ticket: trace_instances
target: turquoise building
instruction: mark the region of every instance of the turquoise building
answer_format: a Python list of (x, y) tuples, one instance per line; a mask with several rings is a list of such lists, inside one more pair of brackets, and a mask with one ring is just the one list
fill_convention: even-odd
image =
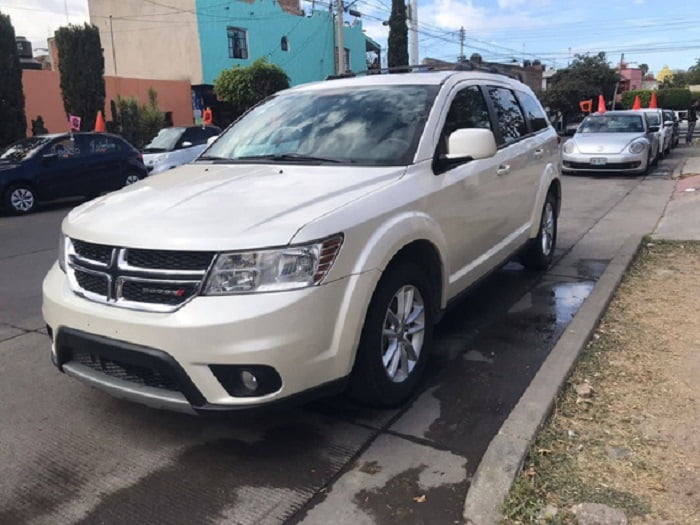
[[(219, 0), (195, 0), (195, 9), (200, 45), (203, 84), (211, 85), (222, 70), (231, 68), (237, 65), (245, 66), (262, 57), (284, 69), (290, 78), (292, 85), (321, 80), (336, 73), (336, 28), (333, 15), (327, 9), (311, 11), (313, 2), (304, 3), (308, 11), (301, 10), (297, 0), (233, 0), (226, 2)], [(368, 57), (379, 60), (380, 46), (363, 33), (361, 19), (348, 20), (347, 16), (343, 30), (346, 68), (353, 71), (365, 71), (368, 67)]]

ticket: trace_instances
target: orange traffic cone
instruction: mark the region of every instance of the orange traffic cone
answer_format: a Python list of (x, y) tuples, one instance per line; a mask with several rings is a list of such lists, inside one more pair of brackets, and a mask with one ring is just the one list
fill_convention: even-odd
[(635, 110), (640, 110), (641, 108), (641, 100), (639, 95), (636, 95), (633, 104), (632, 109)]
[(99, 110), (97, 114), (94, 130), (96, 132), (104, 132), (106, 131), (106, 127), (104, 119), (101, 110)]
[(597, 112), (602, 114), (606, 112), (605, 100), (604, 99), (603, 94), (599, 95), (598, 107)]
[(657, 107), (657, 102), (656, 91), (652, 91), (649, 107), (650, 108), (656, 109), (658, 106)]

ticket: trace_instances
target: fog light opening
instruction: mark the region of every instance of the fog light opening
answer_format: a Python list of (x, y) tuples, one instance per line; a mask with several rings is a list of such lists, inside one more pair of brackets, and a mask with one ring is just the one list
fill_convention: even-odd
[(243, 370), (241, 373), (241, 380), (244, 387), (252, 393), (258, 389), (258, 379), (254, 374), (247, 370)]

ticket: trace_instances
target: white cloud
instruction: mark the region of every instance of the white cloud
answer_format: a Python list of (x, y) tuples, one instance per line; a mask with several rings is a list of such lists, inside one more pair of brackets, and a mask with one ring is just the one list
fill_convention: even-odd
[(0, 11), (10, 16), (13, 25), (17, 36), (23, 36), (32, 41), (34, 47), (46, 47), (46, 39), (59, 27), (66, 24), (67, 19), (69, 23), (80, 24), (89, 20), (87, 0), (66, 0), (66, 4), (61, 0), (37, 0), (30, 2), (23, 0), (2, 0)]

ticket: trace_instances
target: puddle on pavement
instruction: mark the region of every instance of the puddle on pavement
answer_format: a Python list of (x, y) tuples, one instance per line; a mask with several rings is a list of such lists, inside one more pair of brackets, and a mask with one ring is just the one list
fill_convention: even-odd
[[(431, 414), (422, 409), (420, 416), (409, 409), (395, 426), (399, 432), (430, 440), (448, 449), (466, 456), (472, 466), (477, 464), (486, 447), (524, 391), (546, 357), (594, 286), (594, 281), (546, 277), (516, 300), (511, 300), (509, 308), (493, 322), (477, 329), (467, 327), (463, 336), (451, 324), (444, 335), (438, 326), (436, 333), (436, 350), (441, 357), (433, 369), (430, 386), (421, 396), (432, 396), (439, 403), (430, 403), (434, 408)], [(608, 262), (586, 261), (587, 269), (594, 273)], [(422, 405), (419, 398), (414, 404), (417, 408)]]

